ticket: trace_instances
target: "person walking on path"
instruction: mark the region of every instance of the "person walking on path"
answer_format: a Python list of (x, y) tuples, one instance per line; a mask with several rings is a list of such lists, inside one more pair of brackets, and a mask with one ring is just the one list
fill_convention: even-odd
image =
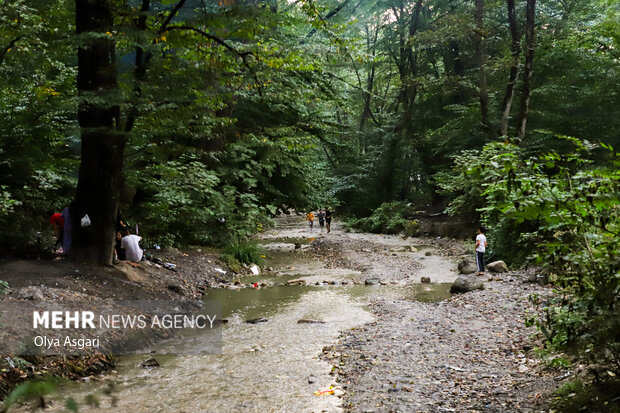
[(332, 214), (330, 210), (326, 208), (325, 213), (325, 218), (327, 233), (329, 233), (331, 232), (331, 228)]
[(322, 233), (325, 222), (325, 212), (322, 208), (321, 210), (319, 210), (318, 214), (317, 214), (320, 227), (320, 230)]
[(312, 211), (309, 211), (306, 216), (306, 220), (309, 222), (310, 232), (312, 232), (314, 219), (314, 215)]
[(484, 256), (486, 249), (487, 244), (487, 240), (484, 234), (484, 228), (480, 226), (477, 232), (475, 250), (476, 257), (476, 261), (478, 268), (478, 275), (484, 275), (485, 267)]

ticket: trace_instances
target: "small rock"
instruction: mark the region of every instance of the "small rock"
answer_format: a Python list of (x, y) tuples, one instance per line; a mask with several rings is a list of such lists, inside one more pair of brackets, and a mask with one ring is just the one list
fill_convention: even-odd
[(311, 376), (308, 377), (308, 383), (310, 384), (314, 384), (316, 381), (316, 377), (311, 375)]
[(479, 280), (475, 278), (463, 276), (459, 276), (454, 282), (451, 287), (449, 291), (453, 294), (458, 293), (464, 293), (476, 290), (484, 290), (484, 284)]
[(31, 300), (36, 301), (44, 299), (43, 290), (38, 287), (31, 286), (20, 290), (17, 294), (16, 293), (14, 298)]
[(376, 285), (380, 283), (380, 279), (378, 278), (368, 278), (370, 279), (366, 279), (365, 282), (366, 285)]
[(261, 317), (260, 318), (256, 318), (248, 320), (246, 320), (246, 323), (255, 324), (266, 322), (268, 322), (268, 319)]
[(289, 285), (306, 285), (306, 280), (304, 279), (294, 279), (292, 280), (287, 281), (288, 286)]
[(504, 273), (509, 271), (508, 267), (504, 261), (499, 260), (493, 262), (486, 265), (486, 267), (490, 272), (499, 273)]
[(160, 365), (160, 363), (153, 357), (150, 358), (142, 362), (141, 366), (145, 368), (154, 367), (159, 367)]
[(298, 319), (298, 324), (324, 324), (325, 322), (320, 320), (306, 319), (300, 319), (299, 321)]
[(430, 277), (421, 277), (421, 283), (431, 283), (431, 281)]
[(431, 256), (432, 254), (432, 252), (428, 251), (426, 251), (425, 254), (425, 256)]

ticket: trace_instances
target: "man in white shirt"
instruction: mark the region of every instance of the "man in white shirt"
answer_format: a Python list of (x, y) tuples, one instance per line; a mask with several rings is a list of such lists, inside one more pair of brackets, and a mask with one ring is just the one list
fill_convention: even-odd
[(484, 234), (484, 227), (479, 227), (477, 232), (475, 249), (477, 266), (478, 266), (478, 275), (484, 275), (485, 265), (484, 258), (484, 254), (486, 250), (487, 242), (486, 238)]
[(141, 239), (139, 236), (130, 234), (128, 229), (124, 229), (122, 233), (123, 236), (121, 240), (121, 248), (125, 250), (125, 255), (127, 260), (135, 262), (141, 261), (143, 256), (143, 251), (138, 244)]

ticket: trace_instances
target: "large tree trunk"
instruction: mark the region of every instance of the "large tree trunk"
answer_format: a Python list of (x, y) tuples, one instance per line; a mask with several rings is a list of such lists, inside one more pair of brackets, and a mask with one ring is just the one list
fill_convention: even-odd
[(508, 132), (508, 126), (512, 102), (514, 95), (514, 87), (518, 78), (521, 47), (520, 43), (521, 39), (517, 23), (514, 0), (507, 0), (508, 16), (509, 26), (512, 40), (511, 44), (512, 62), (510, 70), (509, 79), (504, 96), (501, 109), (501, 117), (499, 130), (500, 136), (506, 136)]
[(531, 88), (531, 81), (533, 70), (533, 64), (535, 49), (535, 31), (534, 27), (535, 23), (535, 6), (536, 0), (527, 0), (526, 17), (526, 48), (524, 74), (523, 79), (519, 117), (517, 128), (517, 136), (523, 140), (525, 136), (527, 120), (529, 108)]
[[(366, 123), (369, 117), (372, 117), (376, 124), (376, 119), (374, 119), (371, 108), (371, 100), (374, 86), (375, 72), (376, 67), (374, 60), (379, 30), (379, 25), (376, 26), (374, 36), (371, 36), (371, 31), (368, 25), (366, 26), (367, 44), (367, 49), (373, 58), (373, 62), (371, 64), (371, 69), (367, 75), (366, 84), (365, 86), (361, 84), (361, 78), (358, 77), (360, 83), (360, 87), (363, 88), (362, 96), (364, 100), (364, 107), (360, 118), (359, 129), (360, 133), (364, 131)], [(362, 154), (366, 152), (366, 142), (361, 142), (360, 146)]]
[(476, 0), (475, 17), (475, 22), (476, 26), (474, 34), (475, 52), (478, 66), (479, 88), (479, 97), (481, 112), (482, 123), (485, 129), (489, 130), (489, 120), (488, 113), (489, 101), (487, 87), (487, 79), (484, 64), (485, 66), (485, 59), (483, 45), (483, 20), (484, 4), (485, 0)]
[[(113, 16), (109, 0), (76, 0), (76, 28), (80, 41), (78, 49), (78, 70), (77, 83), (79, 96), (78, 119), (81, 130), (81, 161), (75, 202), (71, 209), (73, 225), (73, 244), (70, 256), (78, 260), (107, 265), (112, 263), (115, 229), (122, 179), (123, 154), (126, 141), (125, 135), (118, 130), (119, 114), (117, 75), (115, 61), (114, 41), (112, 35)], [(87, 213), (91, 221), (91, 227), (80, 228), (80, 218)]]

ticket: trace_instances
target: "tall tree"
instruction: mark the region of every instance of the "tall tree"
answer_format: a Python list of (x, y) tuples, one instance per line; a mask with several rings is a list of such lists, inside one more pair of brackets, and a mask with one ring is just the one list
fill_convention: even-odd
[(525, 136), (530, 101), (531, 87), (531, 82), (533, 70), (533, 63), (535, 51), (535, 8), (536, 0), (527, 0), (526, 15), (526, 24), (525, 28), (526, 42), (525, 65), (524, 70), (521, 97), (519, 116), (517, 127), (517, 136), (523, 140)]
[(483, 46), (484, 31), (483, 20), (484, 8), (485, 0), (476, 0), (475, 5), (475, 29), (474, 33), (475, 51), (478, 68), (479, 92), (479, 96), (482, 124), (485, 129), (489, 129), (489, 102), (487, 80), (485, 68), (485, 58)]
[(499, 130), (500, 136), (506, 136), (508, 132), (509, 119), (514, 93), (514, 88), (518, 77), (520, 56), (521, 52), (521, 36), (518, 28), (515, 7), (515, 0), (507, 0), (508, 18), (509, 26), (511, 37), (511, 44), (510, 48), (512, 56), (509, 78), (504, 95), (501, 108), (501, 116)]
[[(111, 264), (113, 253), (114, 233), (122, 182), (123, 154), (126, 143), (126, 136), (120, 129), (119, 121), (120, 113), (118, 95), (117, 70), (115, 64), (115, 44), (112, 33), (113, 29), (113, 19), (112, 2), (108, 0), (76, 0), (76, 31), (79, 39), (77, 84), (79, 97), (78, 118), (81, 134), (81, 160), (75, 202), (70, 209), (73, 225), (73, 245), (69, 254), (75, 259), (102, 264)], [(80, 220), (84, 215), (88, 215), (92, 224), (88, 227), (81, 227)]]

